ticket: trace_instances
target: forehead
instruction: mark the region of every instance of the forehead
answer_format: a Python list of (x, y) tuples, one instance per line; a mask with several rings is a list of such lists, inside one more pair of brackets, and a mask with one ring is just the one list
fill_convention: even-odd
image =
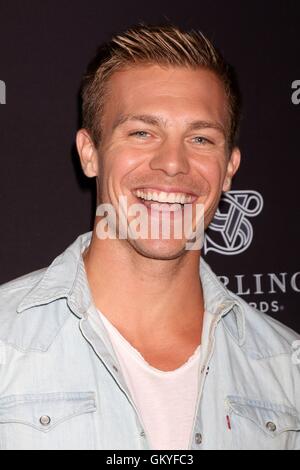
[(193, 69), (185, 67), (162, 67), (158, 65), (137, 65), (113, 73), (108, 82), (108, 92), (105, 102), (105, 112), (103, 117), (108, 125), (120, 114), (124, 113), (149, 112), (164, 114), (166, 119), (181, 119), (185, 120), (193, 117), (206, 119), (210, 118), (225, 122), (227, 117), (227, 99), (223, 85), (220, 80), (213, 72), (201, 68)]

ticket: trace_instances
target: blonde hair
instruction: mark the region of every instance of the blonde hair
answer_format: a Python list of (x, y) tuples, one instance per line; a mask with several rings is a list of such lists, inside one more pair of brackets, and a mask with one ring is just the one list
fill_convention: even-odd
[(234, 69), (226, 62), (221, 54), (202, 32), (193, 30), (186, 32), (173, 25), (150, 26), (143, 23), (131, 27), (122, 34), (114, 35), (110, 41), (100, 46), (94, 59), (89, 65), (83, 78), (81, 87), (82, 109), (82, 124), (90, 133), (96, 148), (101, 141), (102, 130), (101, 119), (103, 115), (105, 100), (109, 79), (115, 71), (131, 66), (143, 64), (155, 64), (163, 66), (178, 66), (207, 69), (215, 73), (224, 85), (225, 92), (228, 100), (227, 105), (229, 115), (228, 148), (232, 149), (237, 141), (239, 130), (241, 106), (241, 97)]

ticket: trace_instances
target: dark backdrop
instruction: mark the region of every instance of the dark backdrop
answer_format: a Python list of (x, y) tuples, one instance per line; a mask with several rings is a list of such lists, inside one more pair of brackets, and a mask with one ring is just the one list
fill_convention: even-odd
[(0, 206), (1, 213), (0, 284), (47, 265), (80, 234), (92, 228), (95, 198), (93, 183), (82, 176), (74, 147), (74, 139), (78, 123), (78, 89), (81, 77), (98, 44), (140, 20), (153, 23), (169, 20), (185, 28), (200, 28), (209, 36), (236, 67), (244, 97), (244, 115), (240, 145), (243, 157), (242, 165), (234, 184), (231, 198), (224, 202), (209, 236), (206, 248), (206, 259), (232, 290), (259, 308), (300, 332), (299, 300), (300, 296), (299, 225), (299, 205), (300, 43), (299, 37), (300, 17), (300, 1), (236, 1), (224, 0), (168, 2), (160, 1), (80, 1), (0, 0), (0, 102), (0, 137), (1, 173)]

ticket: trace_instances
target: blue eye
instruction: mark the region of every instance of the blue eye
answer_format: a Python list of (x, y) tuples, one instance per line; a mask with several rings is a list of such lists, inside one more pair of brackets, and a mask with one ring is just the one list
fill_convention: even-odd
[(201, 140), (202, 141), (197, 143), (203, 144), (212, 143), (207, 139), (203, 137), (199, 136), (194, 138), (197, 139)]
[(137, 136), (144, 137), (148, 135), (150, 135), (145, 131), (138, 131), (128, 134), (131, 136)]

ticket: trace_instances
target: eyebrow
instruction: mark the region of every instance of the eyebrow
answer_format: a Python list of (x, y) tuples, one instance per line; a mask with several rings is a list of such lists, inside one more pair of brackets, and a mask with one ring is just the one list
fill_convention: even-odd
[[(132, 121), (140, 121), (146, 124), (155, 126), (159, 127), (160, 126), (166, 127), (166, 121), (162, 117), (153, 115), (145, 114), (134, 115), (130, 114), (120, 114), (116, 119), (113, 124), (113, 131), (118, 127), (123, 125), (125, 122)], [(224, 127), (221, 123), (213, 121), (200, 120), (190, 121), (186, 121), (187, 126), (189, 130), (207, 129), (208, 128), (214, 129), (220, 132), (226, 137), (226, 132)]]

